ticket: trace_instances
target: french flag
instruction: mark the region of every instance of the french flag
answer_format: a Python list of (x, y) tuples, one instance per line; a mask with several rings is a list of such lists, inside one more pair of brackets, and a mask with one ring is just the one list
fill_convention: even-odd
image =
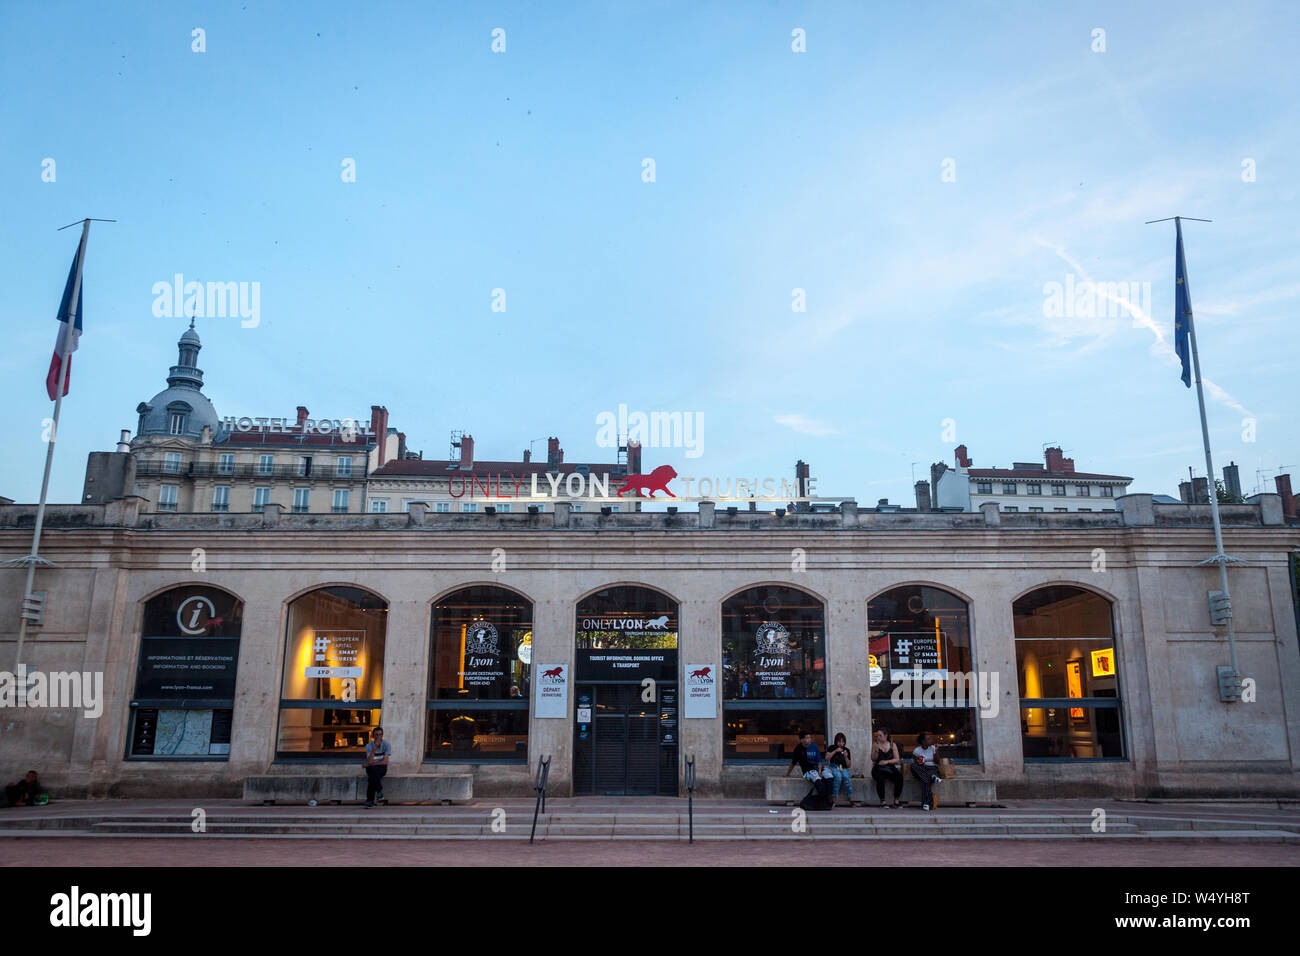
[[(83, 309), (82, 282), (84, 258), (88, 229), (83, 228), (83, 234), (67, 280), (58, 314), (59, 329), (46, 381), (47, 393), (51, 401), (56, 400), (59, 382), (62, 374), (64, 385), (62, 395), (68, 395), (70, 382), (71, 354), (76, 351), (83, 324)], [(64, 362), (68, 370), (63, 372)]]

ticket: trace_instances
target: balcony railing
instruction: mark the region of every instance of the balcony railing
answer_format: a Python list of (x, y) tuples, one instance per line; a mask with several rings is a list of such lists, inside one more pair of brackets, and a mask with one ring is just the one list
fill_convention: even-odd
[(340, 474), (325, 467), (315, 468), (309, 473), (304, 473), (298, 465), (284, 465), (265, 468), (258, 464), (240, 464), (224, 467), (218, 462), (192, 462), (170, 467), (165, 462), (149, 461), (138, 461), (136, 472), (137, 477), (223, 478), (282, 480), (307, 480), (323, 482), (363, 482), (367, 476), (364, 469), (353, 469), (350, 473)]

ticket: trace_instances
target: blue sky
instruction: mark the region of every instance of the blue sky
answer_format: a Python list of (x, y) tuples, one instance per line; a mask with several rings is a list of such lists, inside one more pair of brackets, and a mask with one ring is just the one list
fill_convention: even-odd
[[(1175, 494), (1189, 464), (1204, 474), (1196, 408), (1172, 358), (1173, 225), (1142, 222), (1177, 214), (1215, 220), (1184, 227), (1216, 463), (1238, 462), (1246, 491), (1281, 465), (1300, 467), (1293, 403), (1299, 345), (1284, 323), (1300, 299), (1296, 172), (1300, 119), (1294, 3), (951, 4), (721, 3), (502, 4), (5, 4), (0, 9), (0, 176), (3, 202), (0, 391), (12, 431), (0, 468), (0, 495), (33, 502), (39, 493), (45, 374), (76, 230), (55, 230), (86, 215), (119, 220), (91, 227), (84, 329), (56, 456), (51, 501), (77, 501), (88, 451), (112, 449), (120, 428), (135, 428), (135, 405), (161, 391), (184, 320), (153, 316), (154, 282), (186, 279), (260, 283), (260, 325), (200, 319), (207, 393), (221, 415), (348, 417), (383, 403), (413, 449), (444, 457), (451, 428), (474, 434), (479, 458), (516, 458), (533, 438), (559, 435), (569, 460), (610, 460), (597, 443), (596, 415), (618, 408), (700, 413), (704, 455), (648, 448), (644, 460), (696, 476), (791, 476), (796, 458), (811, 462), (819, 493), (911, 502), (911, 480), (964, 441), (979, 467), (1040, 460), (1043, 443), (1060, 442), (1082, 470), (1134, 475), (1133, 490)], [(1044, 286), (1067, 279), (1151, 284), (1138, 318), (1047, 317)], [(191, 51), (193, 28), (206, 30), (206, 53)], [(506, 52), (493, 54), (491, 30), (506, 30)], [(793, 29), (806, 31), (806, 53), (791, 52)], [(343, 159), (356, 160), (356, 183), (341, 181)], [(807, 312), (791, 311), (793, 289), (805, 289)], [(506, 290), (506, 312), (491, 311), (496, 288)], [(44, 159), (55, 159), (56, 181), (42, 182)], [(655, 160), (655, 182), (642, 182), (644, 158)]]

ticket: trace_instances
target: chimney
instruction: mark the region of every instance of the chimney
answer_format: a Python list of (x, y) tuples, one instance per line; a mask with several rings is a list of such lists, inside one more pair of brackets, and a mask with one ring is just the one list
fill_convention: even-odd
[(525, 449), (523, 452), (523, 457), (522, 459), (523, 463), (531, 463), (531, 449)]
[(1192, 486), (1190, 481), (1184, 481), (1179, 483), (1179, 497), (1182, 502), (1189, 504), (1193, 503), (1192, 494)]
[(921, 480), (916, 482), (915, 487), (915, 491), (916, 503), (918, 511), (925, 512), (931, 511), (930, 485), (927, 481)]
[(301, 406), (297, 406), (297, 428), (302, 429), (309, 414), (307, 407), (299, 405)]
[(377, 449), (377, 464), (380, 468), (386, 463), (386, 447), (388, 412), (384, 406), (372, 405), (371, 429)]
[(1276, 491), (1282, 500), (1282, 509), (1285, 516), (1289, 518), (1296, 518), (1295, 503), (1291, 486), (1290, 475), (1276, 475), (1274, 479)]
[(796, 488), (798, 497), (806, 497), (808, 493), (809, 465), (801, 460), (796, 461)]
[(1239, 469), (1235, 462), (1230, 462), (1230, 464), (1223, 469), (1223, 479), (1225, 490), (1235, 499), (1239, 499), (1242, 497), (1240, 484)]
[(121, 429), (120, 436), (115, 450), (119, 453), (125, 453), (130, 451), (129, 440), (130, 431), (126, 429)]
[(563, 451), (559, 445), (559, 439), (556, 437), (548, 437), (548, 453), (547, 460), (548, 468), (555, 468), (563, 462)]
[(1207, 504), (1210, 502), (1207, 479), (1202, 477), (1193, 477), (1192, 482), (1192, 493), (1195, 503), (1203, 503)]
[(1075, 464), (1073, 459), (1063, 457), (1063, 450), (1059, 447), (1047, 447), (1045, 451), (1046, 470), (1051, 473), (1062, 474), (1073, 474), (1075, 470)]
[(963, 444), (958, 446), (955, 450), (955, 459), (957, 468), (970, 468), (973, 461), (969, 458), (967, 446)]
[(628, 474), (641, 474), (642, 448), (640, 441), (629, 441), (627, 448), (627, 468)]
[(406, 438), (405, 434), (401, 432), (397, 432), (398, 444), (398, 451), (397, 460), (406, 460), (407, 455)]
[(462, 436), (460, 446), (460, 458), (459, 467), (464, 470), (470, 470), (473, 468), (474, 456), (474, 438), (470, 435), (466, 434)]

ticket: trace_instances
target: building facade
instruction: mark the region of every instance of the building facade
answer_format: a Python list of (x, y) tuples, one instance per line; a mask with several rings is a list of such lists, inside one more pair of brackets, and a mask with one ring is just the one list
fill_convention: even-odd
[(1127, 493), (1132, 477), (1103, 474), (1076, 472), (1073, 459), (1064, 457), (1061, 447), (1050, 447), (1045, 450), (1045, 463), (1014, 462), (1011, 468), (975, 469), (964, 444), (955, 449), (955, 470), (941, 462), (932, 466), (933, 507), (937, 510), (978, 511), (984, 504), (995, 503), (1003, 512), (1052, 513), (1085, 512), (1115, 512), (1115, 500)]
[(149, 511), (226, 513), (259, 512), (272, 502), (298, 514), (361, 513), (366, 510), (365, 484), (371, 472), (406, 452), (404, 435), (389, 427), (387, 409), (373, 405), (367, 417), (314, 420), (305, 406), (298, 406), (296, 417), (221, 417), (203, 391), (203, 373), (197, 362), (202, 343), (192, 324), (178, 341), (178, 363), (170, 369), (165, 390), (137, 407), (137, 432), (125, 447), (133, 459), (129, 462), (113, 453), (91, 453), (82, 501), (101, 504), (127, 492), (143, 498)]
[[(1275, 494), (1223, 509), (1226, 549), (1247, 562), (1231, 570), (1238, 655), (1250, 700), (1221, 703), (1215, 669), (1229, 660), (1224, 635), (1209, 623), (1206, 592), (1217, 587), (1207, 506), (1153, 504), (1150, 495), (1128, 495), (1114, 513), (1006, 514), (990, 503), (974, 514), (860, 512), (850, 500), (833, 513), (726, 512), (706, 502), (691, 513), (576, 513), (562, 500), (546, 513), (438, 513), (417, 502), (406, 514), (295, 515), (274, 501), (260, 514), (156, 512), (137, 497), (49, 509), (41, 552), (58, 566), (39, 570), (35, 587), (48, 593), (43, 624), (27, 637), (23, 665), (46, 675), (102, 675), (100, 711), (5, 703), (3, 762), (9, 773), (36, 767), (57, 793), (135, 796), (239, 795), (245, 777), (277, 773), (354, 775), (366, 734), (381, 721), (393, 748), (393, 774), (473, 774), (475, 795), (530, 793), (531, 771), (548, 756), (557, 793), (680, 794), (684, 759), (694, 757), (700, 794), (759, 795), (766, 777), (784, 773), (797, 733), (843, 734), (864, 755), (873, 726), (887, 726), (904, 747), (922, 730), (934, 731), (961, 773), (996, 780), (999, 795), (1296, 795), (1300, 769), (1300, 674), (1294, 596), (1294, 561), (1300, 529), (1286, 523)], [(34, 506), (0, 505), (0, 561), (27, 553)], [(0, 607), (18, 608), (23, 574), (0, 574)], [(0, 653), (14, 661), (15, 615), (0, 622)]]

